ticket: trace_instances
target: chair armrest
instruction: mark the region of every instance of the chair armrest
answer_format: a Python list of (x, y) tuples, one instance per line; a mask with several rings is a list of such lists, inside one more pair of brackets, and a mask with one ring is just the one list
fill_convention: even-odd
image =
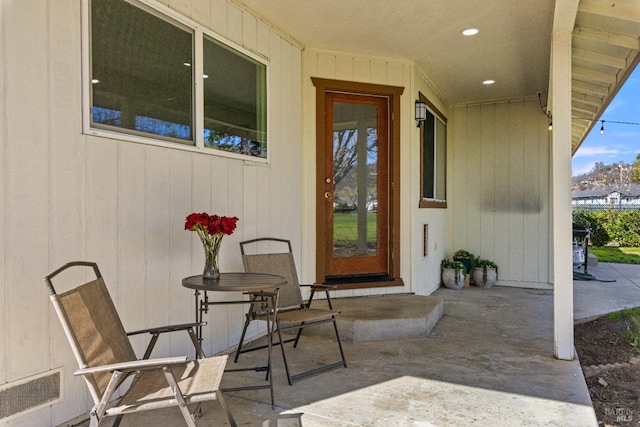
[(173, 325), (151, 328), (129, 332), (126, 334), (129, 336), (147, 333), (153, 335), (142, 358), (143, 359), (149, 359), (159, 337), (161, 333), (180, 331), (185, 331), (189, 334), (195, 349), (197, 358), (204, 358), (205, 356), (194, 330), (196, 327), (200, 327), (207, 324), (207, 322), (194, 322), (183, 324)]
[(203, 326), (207, 324), (207, 322), (195, 322), (191, 323), (175, 325), (171, 325), (159, 327), (150, 328), (128, 332), (127, 333), (128, 336), (147, 333), (152, 333), (150, 334), (178, 331), (190, 329), (199, 326)]
[(309, 287), (315, 290), (326, 290), (333, 289), (337, 288), (337, 285), (317, 284), (302, 284), (298, 286), (305, 287)]
[(298, 286), (303, 287), (307, 287), (311, 288), (309, 299), (304, 305), (305, 307), (309, 308), (311, 305), (316, 291), (324, 291), (326, 295), (327, 302), (330, 309), (333, 309), (331, 299), (329, 292), (330, 289), (334, 289), (338, 286), (335, 285), (319, 284), (304, 284)]
[(143, 370), (154, 369), (165, 367), (172, 365), (177, 365), (186, 363), (188, 360), (187, 356), (179, 356), (177, 357), (173, 357), (153, 359), (139, 360), (132, 361), (79, 369), (74, 372), (74, 375), (84, 375), (103, 372), (110, 372), (117, 371), (126, 372)]

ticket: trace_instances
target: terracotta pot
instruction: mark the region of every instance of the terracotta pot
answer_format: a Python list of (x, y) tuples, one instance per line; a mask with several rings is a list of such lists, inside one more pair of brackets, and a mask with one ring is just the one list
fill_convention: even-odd
[(445, 287), (452, 289), (460, 289), (464, 287), (465, 283), (464, 269), (442, 268), (442, 282)]

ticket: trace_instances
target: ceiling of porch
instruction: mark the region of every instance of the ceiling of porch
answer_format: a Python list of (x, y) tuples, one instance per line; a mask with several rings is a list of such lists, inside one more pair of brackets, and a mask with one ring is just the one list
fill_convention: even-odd
[[(449, 0), (445, 1), (333, 0), (312, 1), (288, 0), (234, 0), (237, 4), (254, 12), (307, 48), (356, 53), (369, 56), (412, 60), (423, 70), (448, 104), (452, 105), (533, 96), (541, 92), (544, 105), (548, 88), (551, 37), (555, 0), (550, 0)], [(640, 15), (640, 0), (580, 0), (573, 36), (572, 107), (572, 144), (574, 152), (635, 66), (639, 59)], [(479, 34), (470, 37), (462, 36), (461, 31), (468, 28), (478, 28)], [(483, 80), (496, 80), (494, 85), (482, 85)]]

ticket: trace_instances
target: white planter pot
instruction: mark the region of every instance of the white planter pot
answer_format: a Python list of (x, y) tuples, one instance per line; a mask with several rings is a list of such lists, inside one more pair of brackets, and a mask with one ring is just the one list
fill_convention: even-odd
[(442, 282), (445, 287), (452, 289), (460, 289), (464, 287), (465, 281), (464, 273), (464, 269), (442, 268)]
[(472, 274), (473, 280), (476, 286), (481, 287), (488, 288), (492, 287), (495, 283), (497, 279), (497, 269), (490, 267), (486, 267), (486, 274), (484, 267), (474, 267)]

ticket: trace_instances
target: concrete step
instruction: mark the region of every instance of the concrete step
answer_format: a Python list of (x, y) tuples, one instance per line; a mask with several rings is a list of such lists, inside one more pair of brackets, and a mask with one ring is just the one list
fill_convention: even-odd
[[(419, 337), (428, 335), (442, 316), (443, 312), (443, 299), (439, 296), (421, 296), (409, 294), (395, 294), (390, 295), (338, 298), (332, 298), (333, 308), (341, 311), (338, 317), (338, 328), (342, 340), (356, 342)], [(307, 328), (304, 333), (329, 337), (336, 336), (331, 323), (315, 327)], [(325, 306), (324, 301), (315, 301), (312, 307), (317, 303), (319, 308)]]

